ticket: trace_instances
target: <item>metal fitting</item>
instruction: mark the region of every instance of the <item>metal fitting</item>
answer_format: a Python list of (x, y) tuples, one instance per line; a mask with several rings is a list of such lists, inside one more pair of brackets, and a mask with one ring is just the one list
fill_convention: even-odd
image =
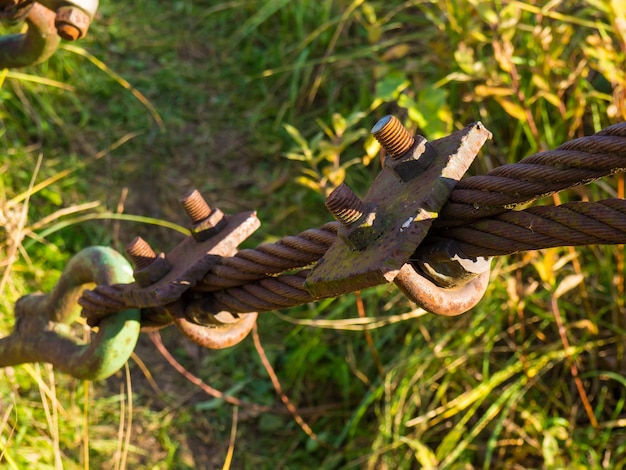
[(35, 2), (28, 0), (4, 0), (0, 2), (0, 21), (10, 25), (16, 24), (25, 19), (32, 8)]
[(170, 271), (171, 267), (164, 253), (156, 254), (147, 242), (140, 237), (135, 237), (126, 247), (127, 253), (135, 265), (134, 276), (136, 283), (141, 287), (146, 287), (158, 281)]
[(408, 131), (396, 117), (391, 115), (387, 115), (382, 118), (375, 124), (371, 130), (372, 135), (376, 138), (386, 152), (390, 157), (395, 159), (400, 157), (412, 147), (414, 143), (414, 139)]
[(205, 241), (217, 234), (226, 226), (227, 221), (222, 211), (217, 208), (211, 209), (197, 189), (193, 189), (180, 199), (180, 203), (193, 224), (190, 228), (191, 234), (196, 241), (201, 242)]
[(458, 287), (467, 283), (484, 272), (490, 269), (491, 258), (480, 257), (476, 258), (468, 258), (460, 249), (457, 242), (452, 240), (443, 240), (436, 243), (419, 246), (411, 260), (413, 264), (418, 266), (421, 272), (439, 286), (445, 288), (451, 288)]
[(366, 211), (366, 207), (358, 197), (346, 184), (342, 183), (330, 193), (326, 200), (325, 204), (327, 208), (333, 215), (345, 227), (351, 226), (360, 220), (364, 215)]
[[(447, 137), (431, 142), (435, 155), (419, 176), (403, 181), (392, 167), (384, 166), (362, 201), (366, 211), (361, 210), (366, 216), (353, 223), (357, 226), (364, 225), (369, 231), (363, 241), (349, 232), (354, 229), (358, 235), (359, 229), (341, 226), (336, 239), (308, 275), (304, 287), (315, 297), (332, 297), (375, 285), (393, 281), (403, 266), (407, 265), (446, 202), (454, 186), (467, 170), (483, 144), (492, 135), (479, 123), (475, 123)], [(402, 162), (408, 152), (399, 153), (404, 146), (392, 145), (394, 160)], [(373, 128), (377, 132), (386, 126), (384, 122)], [(426, 155), (428, 145), (424, 144)]]
[(338, 234), (352, 250), (362, 250), (378, 239), (382, 231), (382, 223), (375, 210), (362, 202), (354, 192), (346, 185), (342, 183), (328, 197), (325, 204), (328, 209), (339, 222), (343, 225)]
[(83, 10), (73, 6), (64, 6), (57, 9), (56, 12), (55, 26), (60, 37), (69, 41), (74, 41), (82, 38), (87, 34), (91, 21), (90, 16)]
[(418, 135), (414, 139), (413, 145), (403, 154), (399, 157), (395, 158), (389, 155), (385, 159), (385, 166), (391, 169), (403, 182), (407, 182), (417, 177), (425, 171), (435, 158), (437, 153), (428, 141), (423, 137)]
[(177, 327), (184, 335), (197, 344), (210, 349), (223, 349), (234, 346), (243, 341), (255, 325), (258, 313), (254, 312), (243, 314), (234, 314), (224, 311), (213, 314), (209, 313), (202, 298), (183, 306), (183, 302), (176, 302), (165, 307)]
[(389, 115), (384, 117), (375, 124), (371, 131), (372, 135), (379, 141), (386, 153), (385, 166), (393, 170), (402, 181), (406, 182), (416, 177), (424, 171), (430, 164), (436, 156), (436, 151), (424, 137), (417, 135), (414, 138), (396, 117)]
[(489, 269), (465, 284), (457, 287), (448, 289), (440, 287), (418, 272), (412, 264), (406, 263), (401, 269), (393, 281), (400, 290), (411, 300), (419, 306), (429, 312), (444, 316), (456, 316), (466, 312), (479, 303), (486, 291), (489, 283), (490, 273)]

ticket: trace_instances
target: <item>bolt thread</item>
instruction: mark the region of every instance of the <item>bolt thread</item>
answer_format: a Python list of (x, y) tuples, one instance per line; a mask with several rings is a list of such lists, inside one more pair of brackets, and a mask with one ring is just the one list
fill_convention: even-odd
[(332, 213), (334, 217), (344, 225), (347, 226), (355, 222), (361, 218), (366, 210), (364, 204), (348, 186), (342, 183), (327, 197), (325, 204), (328, 210)]
[(197, 189), (193, 189), (180, 199), (180, 203), (191, 220), (194, 224), (200, 222), (208, 217), (211, 213), (211, 208)]
[(414, 145), (414, 138), (396, 117), (391, 115), (387, 115), (378, 121), (372, 129), (371, 132), (376, 139), (381, 145), (389, 156), (394, 159), (397, 159), (409, 150)]
[(156, 258), (156, 254), (147, 242), (142, 237), (136, 236), (126, 247), (126, 251), (138, 271), (139, 270), (143, 269), (150, 265)]

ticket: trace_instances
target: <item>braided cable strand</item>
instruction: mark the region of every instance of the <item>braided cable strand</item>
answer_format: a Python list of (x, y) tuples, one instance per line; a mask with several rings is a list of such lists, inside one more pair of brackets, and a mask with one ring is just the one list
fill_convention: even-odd
[(289, 308), (316, 300), (303, 285), (310, 270), (303, 270), (294, 275), (285, 275), (264, 279), (258, 282), (214, 292), (212, 296), (212, 308), (217, 311), (224, 310), (234, 313), (245, 313), (253, 311), (263, 312), (275, 310), (281, 308)]
[(564, 144), (553, 150), (534, 154), (517, 163), (498, 167), (484, 175), (469, 177), (459, 181), (441, 212), (440, 217), (433, 225), (433, 229), (465, 225), (470, 221), (496, 215), (523, 203), (527, 203), (545, 196), (622, 171), (626, 170), (626, 123), (620, 123), (609, 127), (594, 135), (575, 139)]
[(255, 249), (247, 249), (237, 252), (234, 256), (222, 259), (220, 264), (214, 266), (212, 270), (205, 276), (195, 289), (202, 291), (212, 291), (240, 285), (287, 271), (304, 267), (312, 264), (318, 261), (335, 239), (339, 224), (335, 222), (330, 222), (317, 229), (309, 229), (295, 236), (284, 237), (277, 242), (261, 245)]
[[(593, 136), (580, 138), (563, 144), (555, 150), (534, 154), (517, 163), (496, 168), (486, 175), (470, 177), (460, 181), (431, 229), (431, 235), (457, 240), (463, 252), (470, 257), (500, 256), (522, 251), (561, 246), (626, 243), (626, 200), (613, 199), (592, 203), (573, 202), (556, 206), (538, 206), (519, 211), (508, 210), (517, 205), (618, 172), (626, 170), (626, 122), (606, 128)], [(307, 267), (319, 260), (336, 238), (339, 224), (331, 221), (318, 229), (311, 229), (253, 249), (242, 250), (232, 257), (223, 258), (198, 285), (189, 290), (193, 293), (211, 292), (212, 309), (238, 313), (271, 311), (280, 308), (288, 308), (315, 300), (303, 286), (308, 270), (293, 274), (276, 276), (281, 273)], [(119, 291), (116, 287), (99, 286), (83, 297), (84, 314), (100, 316), (121, 309)]]
[[(562, 246), (575, 246), (593, 244), (626, 244), (626, 200), (617, 199), (595, 202), (573, 202), (555, 206), (544, 206), (532, 207), (522, 211), (511, 211), (492, 217), (474, 222), (462, 227), (454, 227), (445, 231), (445, 237), (459, 242), (459, 247), (466, 256), (473, 257), (503, 256), (523, 251)], [(216, 290), (211, 294), (211, 308), (215, 311), (225, 310), (231, 313), (265, 312), (283, 308), (289, 308), (317, 300), (304, 288), (304, 282), (310, 270), (302, 270), (295, 274), (267, 277), (248, 283), (240, 281), (242, 285)], [(99, 318), (120, 309), (120, 286), (97, 286), (94, 291), (86, 291), (80, 302), (89, 318)], [(192, 291), (203, 291), (202, 287), (195, 287)]]
[(501, 256), (523, 251), (562, 246), (578, 246), (592, 244), (626, 244), (626, 201), (622, 199), (610, 199), (597, 202), (573, 202), (555, 206), (544, 206), (532, 207), (522, 211), (511, 211), (492, 218), (482, 219), (462, 227), (454, 227), (445, 231), (445, 237), (456, 240), (460, 243), (459, 247), (468, 257), (489, 256)]
[[(490, 218), (480, 220), (463, 227), (452, 228), (445, 232), (446, 238), (457, 240), (460, 248), (466, 256), (473, 257), (501, 256), (523, 251), (562, 246), (576, 246), (592, 244), (626, 244), (626, 200), (618, 199), (610, 199), (597, 202), (576, 202), (566, 203), (559, 206), (544, 206), (532, 207), (522, 211), (512, 211)], [(316, 300), (305, 290), (304, 281), (309, 270), (304, 270), (296, 275), (288, 275), (265, 279), (259, 282), (214, 292), (214, 298), (218, 307), (232, 313), (261, 312), (291, 307)]]

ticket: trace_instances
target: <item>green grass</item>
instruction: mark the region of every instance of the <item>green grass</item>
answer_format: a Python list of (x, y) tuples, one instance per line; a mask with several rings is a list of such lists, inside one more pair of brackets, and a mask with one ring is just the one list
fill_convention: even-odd
[[(478, 0), (425, 2), (236, 0), (231, 2), (147, 0), (121, 4), (104, 2), (86, 40), (63, 46), (45, 65), (0, 73), (0, 295), (0, 333), (12, 330), (14, 301), (28, 292), (51, 290), (69, 257), (88, 245), (105, 244), (120, 250), (138, 233), (160, 250), (170, 250), (181, 238), (176, 229), (158, 220), (187, 225), (176, 201), (187, 188), (196, 187), (227, 214), (256, 208), (263, 225), (246, 246), (302, 231), (330, 220), (323, 197), (344, 179), (362, 195), (378, 172), (378, 149), (367, 132), (380, 116), (393, 112), (412, 129), (433, 140), (478, 119), (494, 134), (470, 172), (481, 172), (626, 119), (626, 36), (621, 2), (490, 2)], [(622, 468), (626, 464), (624, 248), (597, 246), (572, 250), (566, 247), (495, 260), (491, 285), (481, 304), (463, 316), (449, 319), (419, 312), (390, 285), (260, 317), (259, 336), (284, 392), (322, 443), (310, 438), (282, 404), (250, 338), (229, 351), (201, 351), (172, 329), (162, 331), (164, 343), (185, 368), (215, 388), (247, 402), (273, 408), (263, 414), (248, 406), (234, 408), (178, 375), (144, 334), (127, 369), (100, 383), (79, 382), (42, 365), (26, 365), (0, 370), (0, 462), (8, 468), (222, 468), (234, 444), (231, 468)], [(622, 180), (618, 176), (559, 196), (562, 201), (623, 197)]]

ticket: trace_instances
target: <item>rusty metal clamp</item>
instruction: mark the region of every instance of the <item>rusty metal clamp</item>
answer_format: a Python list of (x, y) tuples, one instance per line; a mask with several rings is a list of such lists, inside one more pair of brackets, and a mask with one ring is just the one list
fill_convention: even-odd
[(451, 246), (431, 248), (428, 252), (418, 249), (458, 180), (462, 177), (491, 133), (479, 121), (444, 138), (430, 142), (420, 136), (412, 136), (394, 116), (386, 116), (375, 125), (372, 132), (386, 152), (383, 168), (362, 201), (345, 185), (341, 185), (328, 197), (326, 204), (329, 210), (341, 223), (337, 238), (308, 276), (305, 285), (315, 297), (336, 296), (387, 282), (394, 282), (411, 299), (428, 311), (444, 315), (457, 315), (468, 310), (478, 302), (486, 290), (489, 277), (489, 259), (471, 260), (451, 251)]
[[(240, 243), (251, 235), (261, 225), (254, 211), (229, 216), (225, 215), (217, 208), (211, 209), (197, 190), (192, 190), (181, 199), (181, 203), (191, 220), (190, 235), (168, 253), (156, 254), (145, 241), (137, 237), (126, 248), (135, 266), (134, 274), (135, 282), (124, 287), (120, 294), (124, 303), (142, 309), (142, 325), (144, 330), (162, 327), (173, 322), (183, 334), (198, 344), (211, 349), (220, 349), (232, 346), (244, 339), (254, 326), (257, 316), (256, 311), (236, 316), (227, 312), (210, 312), (202, 308), (202, 300), (190, 295), (183, 295), (197, 284), (220, 259), (235, 254)], [(106, 303), (106, 299), (100, 299), (92, 292), (83, 296), (82, 302)]]
[(17, 68), (37, 64), (45, 61), (55, 53), (61, 38), (70, 41), (76, 40), (85, 36), (98, 8), (98, 0), (41, 0), (37, 2), (30, 0), (0, 0), (0, 22), (11, 24), (24, 20), (28, 27), (27, 31), (21, 34), (8, 35), (0, 37), (0, 68)]

